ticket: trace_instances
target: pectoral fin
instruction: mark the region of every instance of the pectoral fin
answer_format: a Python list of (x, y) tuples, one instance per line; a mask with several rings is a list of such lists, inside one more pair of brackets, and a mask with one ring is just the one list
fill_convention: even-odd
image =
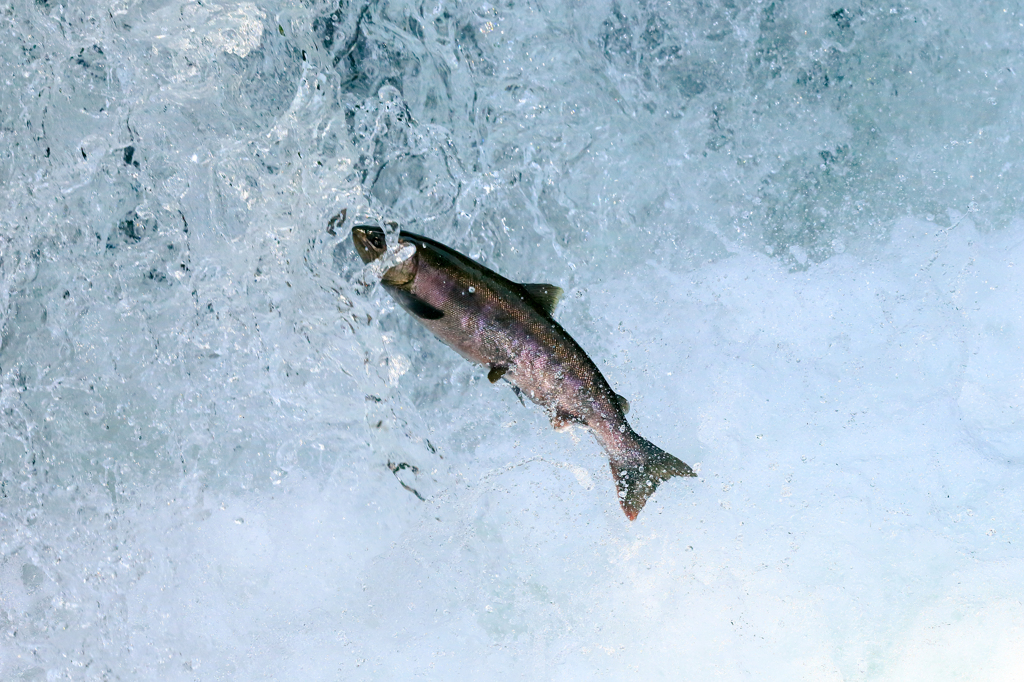
[(388, 291), (399, 303), (403, 308), (416, 317), (427, 320), (436, 320), (440, 319), (445, 315), (442, 311), (406, 290), (396, 287), (386, 287)]
[(490, 383), (495, 383), (501, 379), (504, 374), (508, 371), (508, 367), (493, 366), (490, 370), (487, 377)]
[(522, 284), (535, 303), (546, 313), (551, 315), (564, 293), (563, 289), (555, 285), (539, 283), (541, 284)]

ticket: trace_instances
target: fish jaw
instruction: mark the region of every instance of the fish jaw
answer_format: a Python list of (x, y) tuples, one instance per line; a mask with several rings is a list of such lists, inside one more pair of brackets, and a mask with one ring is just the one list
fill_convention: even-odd
[(353, 243), (357, 252), (364, 263), (369, 263), (378, 259), (384, 254), (387, 248), (384, 232), (381, 228), (373, 226), (356, 226), (352, 228), (352, 237)]
[(398, 249), (389, 253), (385, 234), (381, 228), (374, 226), (355, 226), (352, 230), (352, 242), (362, 261), (367, 264), (374, 263), (382, 283), (387, 287), (402, 287), (409, 284), (415, 277), (418, 263), (416, 246), (399, 238)]

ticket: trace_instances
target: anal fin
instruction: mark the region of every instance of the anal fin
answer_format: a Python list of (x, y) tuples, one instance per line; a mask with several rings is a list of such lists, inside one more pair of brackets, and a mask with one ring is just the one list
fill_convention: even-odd
[(492, 366), (487, 376), (489, 382), (493, 384), (500, 380), (507, 371), (508, 371), (508, 367), (502, 366)]
[(565, 411), (558, 409), (551, 416), (552, 427), (559, 432), (563, 432), (569, 430), (572, 426), (583, 423), (579, 418)]

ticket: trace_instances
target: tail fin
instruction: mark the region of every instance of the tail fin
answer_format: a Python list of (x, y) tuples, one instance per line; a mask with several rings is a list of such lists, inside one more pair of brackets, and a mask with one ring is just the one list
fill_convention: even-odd
[(621, 507), (630, 521), (635, 520), (649, 498), (653, 494), (660, 483), (674, 476), (697, 476), (689, 466), (675, 457), (659, 448), (633, 432), (633, 438), (622, 457), (611, 457), (610, 464), (616, 484)]

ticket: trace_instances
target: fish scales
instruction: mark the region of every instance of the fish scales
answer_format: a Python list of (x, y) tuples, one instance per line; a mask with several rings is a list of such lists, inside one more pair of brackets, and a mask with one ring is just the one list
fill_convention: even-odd
[[(449, 247), (425, 237), (404, 231), (399, 233), (399, 245), (416, 249), (408, 258), (384, 271), (381, 284), (402, 306), (437, 337), (468, 360), (489, 367), (491, 382), (504, 378), (534, 402), (544, 408), (557, 431), (576, 424), (590, 429), (608, 454), (621, 505), (628, 518), (633, 521), (659, 483), (673, 476), (695, 476), (689, 466), (635, 434), (624, 417), (629, 404), (614, 392), (596, 365), (576, 342), (551, 316), (562, 290), (551, 285), (517, 284)], [(382, 229), (372, 226), (353, 227), (352, 239), (364, 263), (378, 259), (388, 250)]]
[[(539, 404), (585, 425), (594, 396), (602, 395), (610, 405), (615, 395), (597, 368), (579, 346), (550, 315), (539, 309), (526, 291), (521, 286), (466, 258), (456, 258), (448, 251), (420, 237), (418, 273), (412, 284), (412, 294), (445, 313), (442, 318), (420, 320), (428, 329), (467, 359), (482, 365), (507, 367), (505, 376)], [(603, 410), (605, 418), (615, 419), (615, 410)]]

